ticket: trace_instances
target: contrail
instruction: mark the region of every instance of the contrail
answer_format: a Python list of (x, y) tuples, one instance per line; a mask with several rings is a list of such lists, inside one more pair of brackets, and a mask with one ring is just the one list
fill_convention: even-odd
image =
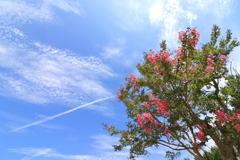
[(69, 110), (58, 114), (53, 116), (49, 117), (43, 119), (29, 124), (15, 129), (9, 132), (14, 132), (19, 130), (22, 129), (35, 125), (46, 122), (47, 121), (48, 121), (63, 115), (74, 111), (83, 107), (87, 106), (91, 104), (93, 104), (97, 102), (112, 98), (113, 97), (115, 96), (110, 96), (112, 97), (109, 97), (101, 99), (85, 104)]

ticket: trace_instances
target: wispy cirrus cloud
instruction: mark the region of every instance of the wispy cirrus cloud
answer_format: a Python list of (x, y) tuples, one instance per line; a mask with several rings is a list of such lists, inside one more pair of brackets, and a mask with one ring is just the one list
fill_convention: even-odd
[(134, 61), (142, 55), (136, 52), (130, 53), (126, 53), (126, 39), (124, 38), (115, 38), (117, 39), (113, 39), (111, 43), (103, 47), (102, 52), (99, 54), (105, 59), (110, 60), (110, 63), (119, 65), (120, 64), (127, 67), (132, 66), (134, 63), (133, 59)]
[(0, 75), (0, 81), (2, 85), (0, 92), (1, 96), (15, 97), (27, 101), (35, 103), (52, 103), (59, 102), (75, 104), (81, 104), (94, 98), (101, 98), (112, 95), (105, 86), (100, 82), (103, 79), (116, 76), (115, 74), (107, 65), (103, 63), (99, 57), (90, 56), (86, 57), (75, 54), (68, 50), (62, 50), (37, 42), (29, 40), (19, 29), (12, 27), (2, 27), (0, 30), (0, 56), (1, 54), (0, 63), (1, 70)]
[(44, 0), (36, 1), (16, 0), (2, 0), (0, 4), (0, 16), (1, 18), (0, 22), (4, 24), (12, 24), (17, 22), (24, 23), (33, 21), (44, 22), (49, 22), (53, 20), (54, 16), (54, 7), (62, 10), (66, 12), (72, 12), (76, 14), (81, 15), (85, 12), (84, 11), (79, 1), (53, 0)]
[[(166, 40), (170, 48), (176, 48), (178, 44), (177, 43), (177, 33), (182, 29), (188, 27), (182, 25), (187, 23), (191, 25), (193, 21), (201, 19), (202, 16), (208, 15), (214, 17), (214, 19), (220, 19), (225, 17), (231, 14), (236, 3), (236, 0), (225, 0), (221, 1), (207, 0), (196, 0), (198, 1), (192, 0), (185, 1), (173, 0), (155, 0), (149, 9), (149, 19), (152, 25), (161, 27), (159, 35), (159, 40)], [(219, 8), (216, 10), (210, 9), (212, 8)]]
[[(69, 155), (60, 153), (51, 148), (12, 148), (8, 151), (26, 155), (25, 157), (20, 160), (29, 160), (33, 159), (37, 157), (41, 157), (44, 160), (44, 159), (53, 158), (57, 158), (71, 160), (125, 160), (126, 158), (127, 157), (112, 155), (107, 155), (101, 154), (96, 156), (94, 155)], [(136, 160), (140, 160), (142, 159), (138, 159)]]

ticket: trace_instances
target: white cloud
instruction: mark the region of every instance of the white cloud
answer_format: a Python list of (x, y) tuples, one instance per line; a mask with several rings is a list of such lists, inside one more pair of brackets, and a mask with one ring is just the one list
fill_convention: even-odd
[[(98, 136), (93, 136), (90, 138), (95, 139), (94, 144), (92, 146), (97, 149), (96, 151), (107, 156), (113, 156), (117, 157), (121, 159), (127, 159), (128, 156), (129, 158), (129, 147), (124, 148), (122, 151), (120, 151), (114, 152), (113, 145), (119, 144), (118, 139), (119, 141), (119, 137), (115, 137), (106, 135), (96, 135)], [(136, 158), (136, 160), (142, 160), (145, 158), (138, 157), (140, 158)]]
[(130, 0), (124, 0), (120, 1), (116, 1), (112, 4), (109, 6), (116, 6), (112, 8), (109, 9), (112, 9), (113, 13), (116, 17), (114, 22), (118, 25), (117, 26), (123, 30), (128, 31), (136, 31), (143, 30), (146, 16), (147, 12), (147, 8), (148, 4), (146, 1)]
[[(55, 149), (49, 148), (13, 148), (8, 150), (12, 151), (10, 152), (20, 153), (26, 155), (25, 157), (20, 160), (30, 160), (35, 158), (36, 157), (40, 157), (43, 159), (53, 158), (57, 158), (71, 160), (125, 160), (126, 158), (121, 156), (109, 155), (105, 155), (103, 154), (99, 156), (89, 155), (68, 155), (59, 153), (54, 150)], [(139, 158), (138, 160), (140, 160)]]
[[(149, 19), (152, 25), (161, 26), (159, 37), (160, 40), (166, 40), (169, 47), (172, 48), (176, 48), (178, 44), (177, 43), (177, 35), (178, 31), (182, 30), (182, 27), (186, 28), (186, 26), (182, 26), (183, 24), (186, 25), (186, 22), (191, 25), (193, 21), (198, 19), (206, 15), (214, 16), (215, 19), (220, 19), (225, 17), (232, 13), (236, 0), (223, 0), (219, 1), (209, 0), (187, 0), (189, 1), (181, 0), (182, 1), (176, 0), (155, 0), (151, 6), (149, 10)], [(217, 9), (211, 9), (213, 8), (219, 8)]]
[[(234, 10), (234, 8), (232, 8), (236, 5), (237, 1), (235, 0), (221, 0), (217, 1), (213, 0), (188, 0), (188, 4), (191, 11), (194, 12), (198, 12), (198, 14), (204, 14), (202, 15), (212, 14), (218, 18), (222, 18), (227, 16), (231, 14)], [(217, 8), (218, 9), (213, 9), (213, 8)]]
[(54, 14), (54, 7), (58, 8), (66, 12), (72, 12), (76, 14), (81, 15), (83, 14), (83, 10), (79, 1), (53, 0), (48, 0), (34, 1), (34, 3), (28, 2), (30, 1), (16, 0), (2, 0), (0, 4), (0, 18), (1, 18), (0, 22), (1, 22), (5, 24), (12, 24), (16, 22), (24, 23), (33, 21), (44, 22), (48, 22), (53, 20)]
[(119, 57), (122, 53), (121, 52), (121, 48), (110, 47), (108, 46), (109, 47), (104, 47), (104, 52), (100, 54), (103, 56), (103, 57), (109, 59), (110, 58), (114, 58)]
[(160, 1), (155, 1), (149, 10), (149, 19), (151, 23), (151, 24), (159, 26), (160, 25), (164, 28), (161, 30), (161, 34), (159, 35), (161, 40), (166, 40), (168, 45), (170, 48), (175, 46), (176, 49), (177, 45), (177, 34), (179, 30), (180, 26), (180, 20), (183, 19), (187, 19), (191, 25), (192, 21), (192, 20), (196, 20), (198, 16), (192, 12), (188, 10), (184, 10), (181, 6), (179, 1), (177, 0), (170, 0), (168, 1), (164, 0), (162, 1), (158, 0)]
[(13, 27), (5, 27), (0, 32), (0, 53), (1, 57), (0, 62), (0, 66), (2, 69), (0, 75), (0, 81), (2, 85), (0, 91), (0, 95), (14, 97), (27, 101), (35, 103), (49, 103), (62, 102), (74, 104), (80, 104), (93, 99), (110, 96), (111, 94), (103, 85), (100, 80), (110, 77), (114, 77), (115, 75), (108, 66), (103, 63), (100, 58), (92, 56), (86, 57), (80, 56), (70, 51), (57, 49), (50, 46), (44, 45), (38, 42), (30, 42), (27, 38), (21, 31)]
[(101, 150), (113, 150), (112, 144), (113, 146), (114, 142), (116, 145), (118, 142), (119, 137), (118, 139), (118, 137), (114, 137), (106, 135), (96, 135), (98, 136), (93, 136), (90, 138), (95, 139), (94, 143), (96, 144), (92, 146), (94, 147)]
[(52, 152), (52, 149), (50, 148), (40, 148), (42, 149), (36, 148), (20, 148), (16, 149), (10, 149), (11, 152), (15, 152), (25, 154), (26, 156), (21, 160), (29, 160), (34, 158), (37, 157), (48, 154), (48, 153)]
[(105, 59), (110, 60), (110, 63), (120, 66), (118, 65), (120, 64), (126, 67), (132, 66), (135, 63), (134, 60), (140, 59), (140, 58), (142, 55), (136, 52), (130, 53), (126, 53), (126, 40), (123, 38), (115, 38), (117, 39), (113, 39), (111, 43), (103, 47), (103, 51), (99, 54)]
[(113, 110), (108, 104), (108, 106), (104, 105), (100, 104), (102, 105), (91, 105), (84, 108), (94, 110), (99, 112), (103, 115), (112, 117), (116, 115), (116, 114)]
[(123, 55), (123, 51), (125, 47), (126, 41), (124, 38), (115, 38), (117, 39), (113, 39), (111, 43), (103, 48), (103, 52), (100, 53), (100, 54), (103, 58), (108, 59), (115, 60), (113, 59), (119, 60), (119, 58)]

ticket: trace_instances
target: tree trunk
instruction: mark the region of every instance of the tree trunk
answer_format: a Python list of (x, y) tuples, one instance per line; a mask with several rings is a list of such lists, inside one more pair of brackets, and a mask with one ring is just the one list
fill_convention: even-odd
[(240, 160), (240, 154), (236, 147), (234, 145), (233, 147), (233, 151), (235, 155), (235, 160)]

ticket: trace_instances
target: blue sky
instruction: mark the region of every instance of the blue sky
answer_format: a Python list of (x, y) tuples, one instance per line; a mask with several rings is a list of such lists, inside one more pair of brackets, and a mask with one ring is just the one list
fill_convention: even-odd
[[(200, 43), (209, 42), (212, 25), (217, 24), (221, 29), (223, 37), (227, 29), (231, 29), (234, 37), (240, 39), (240, 4), (235, 0), (147, 0), (143, 1), (131, 0), (92, 1), (86, 0), (38, 0), (1, 0), (0, 7), (0, 127), (0, 158), (6, 160), (121, 160), (125, 160), (128, 155), (128, 149), (115, 153), (111, 144), (117, 144), (118, 137), (112, 137), (102, 128), (102, 122), (110, 124), (114, 123), (118, 128), (124, 129), (126, 121), (125, 106), (117, 101), (116, 96), (118, 89), (124, 82), (124, 78), (131, 73), (139, 75), (135, 67), (142, 59), (143, 52), (147, 52), (151, 49), (155, 51), (159, 50), (159, 43), (165, 38), (171, 52), (178, 47), (177, 38), (178, 31), (184, 30), (188, 27), (197, 28), (201, 34)], [(157, 149), (152, 147), (149, 151), (153, 154), (149, 157), (143, 156), (138, 160), (159, 159), (164, 159), (166, 148), (161, 147)], [(233, 67), (240, 70), (240, 48), (238, 48), (230, 55), (229, 60), (233, 62)], [(187, 153), (183, 152), (181, 157), (192, 157)]]

